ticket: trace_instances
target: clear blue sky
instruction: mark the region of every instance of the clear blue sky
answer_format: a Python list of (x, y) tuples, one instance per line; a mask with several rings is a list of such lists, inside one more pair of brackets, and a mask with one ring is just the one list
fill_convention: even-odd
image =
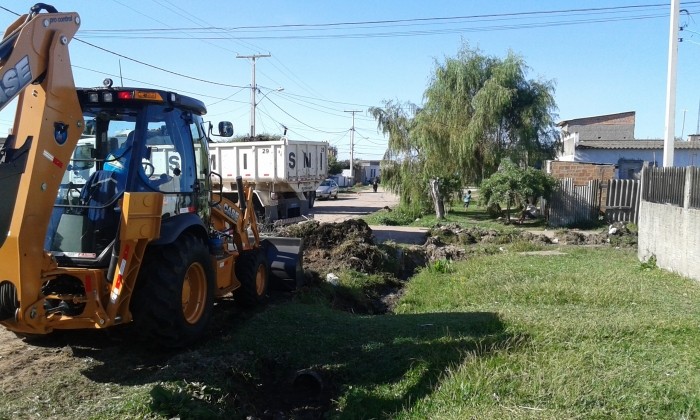
[[(231, 120), (238, 135), (250, 132), (251, 62), (236, 55), (272, 54), (257, 61), (257, 85), (266, 96), (258, 95), (256, 133), (280, 134), (284, 123), (291, 139), (325, 140), (338, 147), (341, 158), (349, 158), (351, 117), (345, 110), (360, 110), (356, 117), (355, 158), (380, 159), (387, 143), (366, 111), (371, 106), (381, 106), (383, 100), (409, 101), (420, 104), (436, 62), (455, 55), (464, 41), (490, 55), (504, 57), (509, 49), (523, 56), (530, 69), (528, 77), (555, 80), (559, 120), (636, 110), (636, 138), (663, 138), (668, 50), (670, 1), (641, 0), (541, 1), (469, 0), (291, 1), (287, 0), (261, 1), (108, 0), (98, 1), (57, 0), (50, 3), (62, 11), (77, 11), (83, 20), (77, 38), (124, 56), (192, 77), (232, 86), (219, 86), (169, 74), (73, 40), (71, 54), (78, 86), (99, 86), (104, 77), (111, 77), (119, 84), (119, 66), (126, 86), (153, 84), (196, 97), (207, 103), (210, 121)], [(681, 23), (687, 24), (679, 49), (676, 136), (696, 132), (700, 92), (700, 2), (688, 1), (680, 3), (691, 15), (682, 14)], [(11, 0), (1, 6), (23, 14), (34, 2)], [(6, 110), (0, 114), (0, 133), (6, 134), (13, 116)], [(0, 8), (0, 29), (16, 18)], [(283, 92), (270, 91), (282, 86)]]

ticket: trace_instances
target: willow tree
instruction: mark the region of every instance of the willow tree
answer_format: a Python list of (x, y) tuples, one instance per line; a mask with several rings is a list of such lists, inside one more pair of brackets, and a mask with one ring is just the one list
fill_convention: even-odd
[(503, 59), (485, 55), (478, 49), (472, 49), (466, 43), (455, 57), (446, 58), (443, 63), (437, 63), (430, 83), (424, 94), (425, 104), (416, 125), (444, 140), (447, 147), (445, 156), (458, 161), (461, 169), (460, 174), (464, 182), (479, 182), (496, 170), (502, 158), (506, 157), (525, 166), (530, 166), (553, 156), (556, 137), (555, 117), (554, 85), (552, 81), (527, 79), (529, 69), (521, 57), (511, 52)]
[(382, 168), (382, 179), (392, 191), (399, 193), (403, 204), (425, 207), (432, 199), (438, 219), (444, 217), (444, 202), (449, 199), (453, 190), (461, 184), (478, 183), (494, 172), (503, 158), (507, 157), (519, 164), (527, 166), (552, 156), (556, 139), (554, 89), (553, 82), (526, 79), (528, 68), (522, 58), (510, 52), (504, 59), (485, 55), (465, 44), (456, 56), (436, 64), (431, 80), (424, 94), (424, 105), (420, 109), (414, 105), (388, 101), (383, 108), (374, 107), (369, 110), (377, 121), (378, 127), (389, 139), (387, 155)]
[(376, 119), (379, 130), (388, 137), (388, 147), (382, 162), (382, 185), (391, 191), (399, 194), (402, 206), (414, 213), (424, 213), (433, 203), (437, 218), (445, 217), (445, 201), (460, 184), (454, 182), (455, 175), (459, 169), (456, 161), (444, 158), (447, 148), (446, 139), (435, 136), (434, 132), (427, 130), (417, 124), (422, 110), (413, 104), (385, 101), (383, 107), (373, 107), (369, 109), (370, 114)]
[(372, 107), (368, 110), (377, 122), (378, 130), (388, 137), (388, 146), (382, 162), (381, 170), (383, 187), (399, 195), (401, 205), (405, 208), (412, 209), (416, 212), (421, 212), (424, 203), (426, 190), (423, 184), (412, 174), (421, 173), (424, 163), (424, 158), (421, 145), (412, 134), (414, 123), (414, 118), (418, 110), (414, 104), (389, 101), (384, 101), (384, 107)]

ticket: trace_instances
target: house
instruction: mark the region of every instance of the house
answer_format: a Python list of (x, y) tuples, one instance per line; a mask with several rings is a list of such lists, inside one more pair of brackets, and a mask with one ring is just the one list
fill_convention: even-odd
[[(561, 147), (556, 161), (577, 162), (600, 165), (616, 165), (615, 179), (638, 179), (642, 168), (645, 163), (652, 166), (659, 166), (663, 159), (664, 140), (639, 140), (634, 138), (635, 118), (635, 111), (561, 121), (558, 125), (561, 130)], [(686, 141), (675, 140), (674, 145), (674, 165), (679, 167), (700, 165), (700, 140), (696, 134)]]
[(361, 168), (361, 182), (366, 184), (371, 182), (373, 178), (380, 178), (380, 160), (360, 160), (359, 164)]

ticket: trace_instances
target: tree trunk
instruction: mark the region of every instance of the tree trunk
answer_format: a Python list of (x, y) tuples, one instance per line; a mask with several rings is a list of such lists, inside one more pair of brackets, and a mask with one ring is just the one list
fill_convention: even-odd
[(507, 201), (506, 216), (506, 220), (509, 224), (510, 222), (510, 212), (512, 200), (509, 197)]
[(441, 194), (439, 190), (439, 180), (435, 179), (430, 179), (430, 190), (434, 205), (435, 209), (436, 219), (440, 220), (445, 218), (445, 208)]

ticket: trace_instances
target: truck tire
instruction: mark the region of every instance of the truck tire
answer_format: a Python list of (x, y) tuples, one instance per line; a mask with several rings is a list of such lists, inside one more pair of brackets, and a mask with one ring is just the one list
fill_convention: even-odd
[(163, 347), (178, 348), (191, 344), (203, 334), (212, 313), (215, 290), (215, 277), (207, 245), (202, 239), (186, 232), (173, 243), (150, 248), (144, 257), (131, 302), (131, 311), (137, 333)]
[(268, 297), (269, 275), (269, 267), (266, 256), (261, 248), (241, 252), (235, 263), (235, 267), (236, 277), (242, 285), (236, 296), (243, 306), (250, 307), (265, 303)]
[(315, 191), (309, 191), (308, 194), (308, 206), (310, 209), (313, 208), (315, 203), (316, 197)]

